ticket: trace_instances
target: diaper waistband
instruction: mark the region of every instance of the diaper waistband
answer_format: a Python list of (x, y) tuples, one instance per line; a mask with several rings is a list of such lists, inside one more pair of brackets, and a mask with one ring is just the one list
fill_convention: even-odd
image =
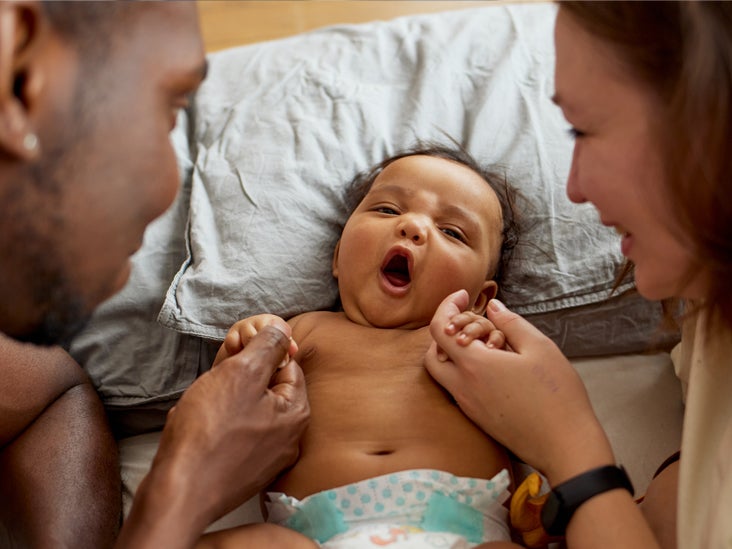
[(439, 470), (421, 469), (393, 473), (317, 493), (300, 500), (281, 493), (268, 493), (268, 520), (296, 530), (322, 543), (333, 536), (359, 524), (382, 522), (398, 523), (419, 528), (425, 531), (445, 531), (460, 534), (473, 543), (480, 543), (484, 537), (486, 520), (504, 527), (507, 513), (502, 504), (508, 497), (509, 473), (504, 469), (490, 480), (460, 477)]

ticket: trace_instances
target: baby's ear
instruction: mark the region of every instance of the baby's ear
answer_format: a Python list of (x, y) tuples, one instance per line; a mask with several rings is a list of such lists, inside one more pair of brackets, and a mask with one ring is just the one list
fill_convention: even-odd
[(338, 260), (340, 244), (340, 238), (336, 244), (335, 249), (333, 254), (332, 269), (333, 278), (338, 279)]
[(479, 315), (484, 315), (488, 302), (497, 295), (498, 285), (494, 280), (486, 280), (482, 289), (471, 309), (472, 312)]

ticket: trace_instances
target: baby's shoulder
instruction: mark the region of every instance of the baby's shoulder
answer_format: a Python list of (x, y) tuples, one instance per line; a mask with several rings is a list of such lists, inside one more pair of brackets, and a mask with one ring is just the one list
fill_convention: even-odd
[(339, 324), (349, 322), (343, 314), (344, 313), (328, 311), (311, 311), (296, 316), (288, 320), (293, 332), (293, 339), (300, 340), (308, 336), (315, 330), (337, 328)]

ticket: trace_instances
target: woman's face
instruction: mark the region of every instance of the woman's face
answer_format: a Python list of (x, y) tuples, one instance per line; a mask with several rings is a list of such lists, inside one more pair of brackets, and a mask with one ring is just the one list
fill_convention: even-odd
[(568, 198), (577, 203), (590, 202), (597, 209), (602, 223), (615, 228), (619, 234), (621, 253), (635, 264), (636, 284), (640, 293), (649, 299), (662, 299), (672, 297), (704, 297), (706, 288), (705, 275), (697, 270), (691, 280), (687, 278), (695, 262), (692, 247), (683, 237), (666, 198), (665, 178), (659, 136), (662, 113), (659, 99), (652, 90), (639, 84), (623, 66), (610, 47), (586, 32), (565, 10), (560, 8), (555, 29), (556, 63), (554, 100), (560, 106), (576, 137), (575, 145), (567, 187)]

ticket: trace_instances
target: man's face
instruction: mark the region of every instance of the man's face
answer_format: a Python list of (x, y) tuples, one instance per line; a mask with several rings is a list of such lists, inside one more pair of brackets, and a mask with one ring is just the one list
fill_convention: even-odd
[(205, 75), (205, 61), (194, 2), (170, 2), (162, 3), (139, 3), (140, 14), (117, 36), (113, 36), (109, 53), (98, 66), (89, 68), (68, 41), (53, 33), (50, 38), (53, 54), (47, 56), (48, 91), (34, 115), (41, 146), (40, 158), (26, 170), (30, 175), (4, 207), (10, 218), (2, 221), (0, 249), (4, 261), (0, 271), (5, 281), (0, 289), (0, 325), (9, 335), (41, 343), (55, 343), (79, 329), (97, 304), (121, 289), (129, 277), (129, 257), (140, 247), (145, 227), (171, 204), (179, 184), (176, 160), (169, 137), (178, 113)]

